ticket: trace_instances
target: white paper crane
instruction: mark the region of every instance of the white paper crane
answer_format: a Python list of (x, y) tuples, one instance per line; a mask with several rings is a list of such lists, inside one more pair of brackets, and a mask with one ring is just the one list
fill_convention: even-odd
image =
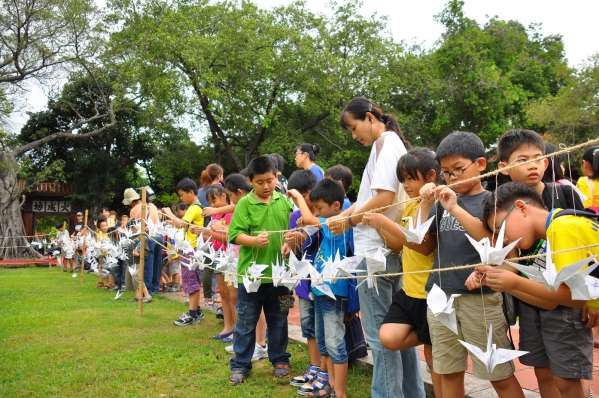
[(310, 267), (311, 287), (320, 291), (324, 294), (335, 300), (336, 299), (329, 285), (326, 285), (324, 280), (322, 278), (327, 276), (322, 274), (317, 271), (315, 267), (311, 266)]
[(261, 278), (258, 278), (263, 275), (263, 271), (269, 267), (265, 264), (257, 264), (253, 261), (252, 264), (246, 271), (246, 275), (242, 277), (245, 288), (248, 293), (257, 292), (261, 284)]
[(593, 270), (599, 266), (599, 262), (595, 261), (597, 255), (593, 255), (587, 258), (587, 264), (594, 260), (594, 263), (585, 269), (573, 275), (564, 282), (570, 288), (573, 300), (593, 300), (599, 298), (599, 279), (593, 277), (589, 275)]
[(533, 267), (511, 262), (507, 262), (512, 266), (528, 276), (532, 280), (542, 283), (549, 291), (555, 290), (556, 292), (561, 283), (569, 279), (589, 263), (594, 257), (590, 257), (579, 261), (564, 267), (558, 273), (552, 259), (550, 244), (549, 239), (546, 242), (546, 269), (542, 272)]
[(419, 207), (417, 217), (416, 226), (414, 226), (413, 220), (412, 216), (408, 218), (408, 227), (407, 229), (402, 226), (397, 224), (399, 228), (404, 234), (407, 242), (413, 242), (411, 243), (421, 244), (433, 221), (435, 216), (432, 217), (423, 223), (421, 221), (421, 210)]
[(302, 258), (302, 260), (298, 260), (295, 254), (291, 250), (289, 260), (289, 266), (291, 273), (296, 274), (297, 277), (302, 278), (307, 277), (310, 273), (310, 268), (312, 265), (311, 261), (306, 260), (305, 254)]
[(287, 286), (291, 291), (299, 281), (295, 279), (291, 279), (291, 273), (289, 269), (284, 265), (286, 264), (280, 265), (279, 262), (278, 256), (275, 264), (272, 264), (272, 268), (273, 286), (277, 287), (280, 286)]
[(486, 237), (479, 241), (477, 241), (468, 234), (466, 236), (477, 251), (481, 259), (481, 263), (488, 264), (501, 265), (509, 253), (515, 246), (521, 238), (520, 238), (504, 247), (503, 244), (505, 229), (505, 223), (503, 223), (497, 236), (495, 246), (492, 246), (490, 240)]
[(484, 351), (480, 348), (471, 344), (458, 339), (459, 342), (463, 345), (474, 355), (484, 363), (486, 368), (489, 373), (492, 373), (494, 369), (497, 365), (505, 363), (528, 353), (528, 351), (510, 350), (501, 348), (497, 349), (496, 344), (492, 344), (492, 323), (489, 327), (488, 337), (486, 351)]
[(452, 331), (457, 334), (457, 324), (455, 311), (452, 307), (455, 298), (461, 296), (461, 294), (452, 294), (448, 300), (446, 293), (438, 286), (435, 283), (427, 296), (427, 304), (433, 314), (436, 318), (438, 320)]
[(377, 272), (385, 271), (386, 267), (386, 255), (391, 250), (381, 247), (377, 247), (379, 248), (373, 250), (367, 251), (365, 256), (368, 276), (365, 280), (359, 283), (358, 286), (362, 285), (363, 283), (367, 282), (368, 289), (374, 287), (378, 293), (377, 277), (371, 276)]

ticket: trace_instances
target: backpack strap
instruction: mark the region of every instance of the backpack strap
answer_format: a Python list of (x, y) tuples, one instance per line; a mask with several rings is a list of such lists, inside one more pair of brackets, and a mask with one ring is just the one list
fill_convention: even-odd
[(562, 209), (563, 210), (554, 215), (553, 219), (557, 218), (561, 216), (565, 216), (569, 215), (578, 216), (594, 219), (594, 220), (599, 221), (599, 214), (589, 210)]

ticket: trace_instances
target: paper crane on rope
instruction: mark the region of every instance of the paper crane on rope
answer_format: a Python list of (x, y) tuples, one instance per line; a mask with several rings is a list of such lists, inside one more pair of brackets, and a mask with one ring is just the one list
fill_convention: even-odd
[(452, 307), (455, 298), (461, 296), (461, 294), (452, 294), (448, 300), (446, 293), (437, 285), (435, 283), (427, 296), (427, 304), (434, 316), (438, 320), (452, 331), (457, 334), (457, 323), (455, 311)]
[(433, 221), (434, 221), (435, 215), (423, 223), (421, 221), (421, 209), (419, 209), (417, 217), (416, 226), (414, 226), (413, 220), (412, 216), (408, 218), (408, 229), (398, 224), (397, 225), (404, 234), (407, 241), (412, 243), (421, 244)]
[(390, 250), (382, 247), (377, 247), (379, 248), (373, 250), (367, 251), (366, 255), (364, 256), (366, 260), (367, 271), (368, 277), (363, 281), (358, 284), (358, 287), (364, 283), (367, 282), (368, 289), (374, 287), (378, 293), (377, 278), (373, 276), (376, 272), (380, 272), (385, 271), (386, 267), (386, 256)]
[(248, 293), (257, 292), (261, 284), (261, 280), (259, 277), (263, 276), (263, 271), (269, 267), (265, 264), (256, 264), (254, 261), (251, 266), (247, 269), (246, 274), (243, 278), (243, 283)]
[(497, 236), (495, 246), (492, 246), (490, 240), (486, 237), (479, 241), (477, 241), (468, 234), (465, 235), (479, 254), (481, 259), (481, 263), (486, 264), (502, 265), (506, 257), (509, 253), (516, 245), (521, 238), (520, 238), (504, 247), (503, 244), (505, 229), (505, 223), (503, 223)]

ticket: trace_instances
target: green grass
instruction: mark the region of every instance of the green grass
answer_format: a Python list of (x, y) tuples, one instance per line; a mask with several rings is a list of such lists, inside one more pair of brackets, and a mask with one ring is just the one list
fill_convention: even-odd
[[(224, 344), (209, 337), (221, 331), (222, 324), (210, 311), (202, 324), (188, 327), (175, 327), (171, 322), (187, 309), (182, 303), (158, 296), (152, 303), (145, 305), (143, 318), (137, 315), (137, 304), (126, 302), (133, 294), (128, 291), (119, 301), (112, 300), (114, 293), (94, 288), (97, 278), (86, 274), (84, 284), (55, 268), (25, 268), (21, 269), (0, 269), (0, 397), (7, 397), (298, 397), (288, 382), (273, 380), (272, 366), (268, 360), (256, 361), (245, 385), (234, 387), (228, 385), (228, 362), (231, 356), (224, 351)], [(370, 397), (371, 369), (350, 366), (347, 392), (350, 397)], [(309, 363), (305, 345), (290, 342), (288, 351), (292, 354), (291, 363), (292, 374), (299, 374)]]

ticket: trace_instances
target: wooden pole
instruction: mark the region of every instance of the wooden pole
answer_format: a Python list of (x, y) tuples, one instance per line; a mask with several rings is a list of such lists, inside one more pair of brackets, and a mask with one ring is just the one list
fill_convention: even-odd
[(80, 271), (80, 283), (83, 284), (84, 278), (84, 266), (86, 250), (86, 241), (88, 230), (88, 225), (87, 227), (88, 219), (88, 211), (86, 208), (84, 218), (84, 225), (82, 229), (81, 228), (81, 233), (85, 233), (84, 236), (84, 240), (82, 250), (81, 266)]
[(146, 240), (145, 236), (146, 224), (145, 220), (147, 207), (146, 202), (146, 189), (144, 186), (141, 193), (141, 213), (140, 248), (139, 290), (138, 311), (138, 316), (143, 316), (143, 302), (144, 272), (145, 250)]

